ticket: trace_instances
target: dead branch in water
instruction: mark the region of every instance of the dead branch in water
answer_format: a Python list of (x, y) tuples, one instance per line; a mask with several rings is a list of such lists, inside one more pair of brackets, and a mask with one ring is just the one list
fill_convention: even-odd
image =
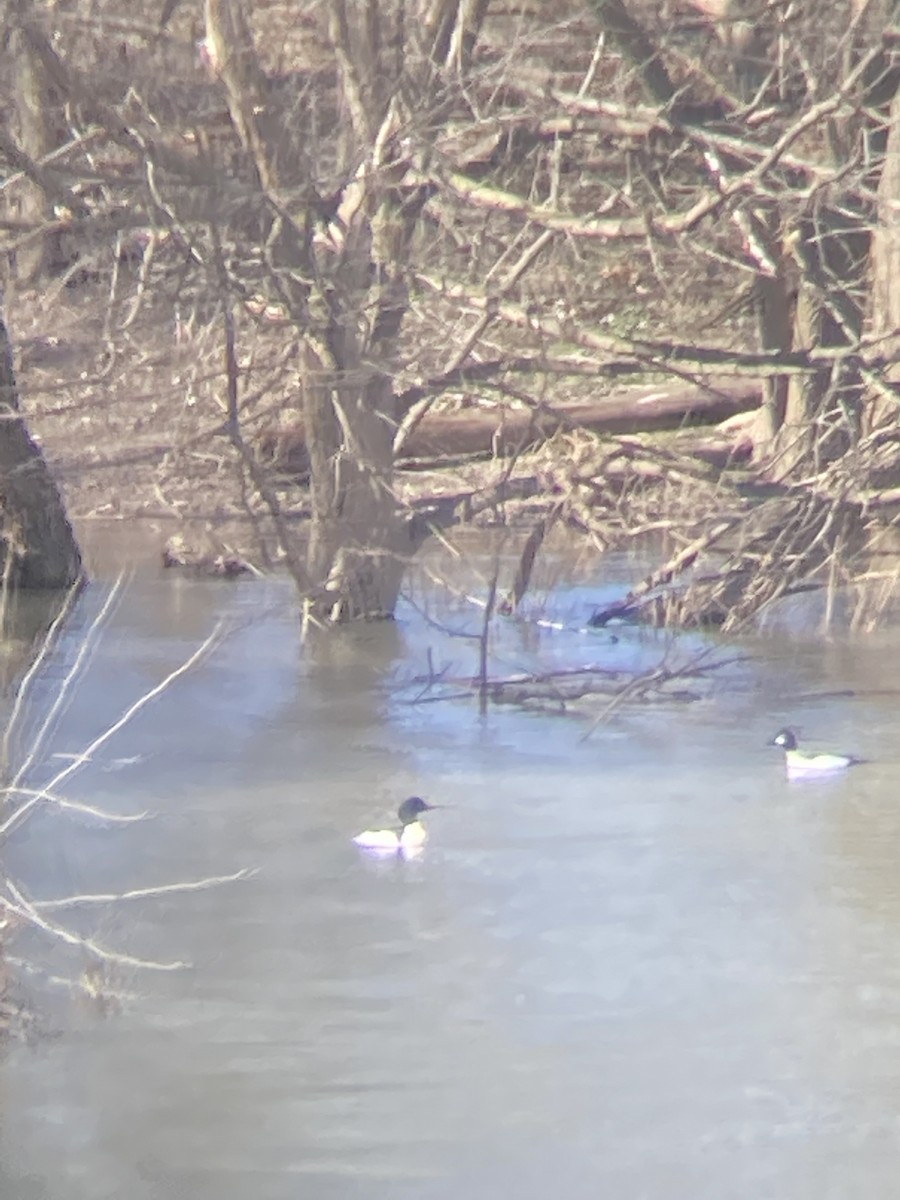
[(686, 567), (696, 562), (698, 554), (690, 554), (686, 564), (678, 554), (611, 610), (607, 607), (596, 614), (591, 623), (604, 625), (613, 615), (629, 617), (659, 625), (716, 625), (727, 631), (736, 631), (780, 599), (830, 586), (834, 591), (844, 569), (860, 551), (862, 529), (859, 508), (836, 499), (804, 494), (767, 501), (753, 514), (756, 530), (743, 529), (737, 547), (723, 545), (725, 535), (735, 529), (735, 522), (722, 522), (702, 540), (704, 553), (718, 552), (718, 562), (710, 559), (710, 569), (682, 583), (673, 584)]
[(510, 615), (517, 610), (527, 591), (535, 563), (540, 549), (547, 535), (560, 516), (562, 508), (558, 503), (547, 516), (537, 521), (530, 533), (522, 550), (511, 590), (499, 606), (499, 610), (505, 615)]
[[(716, 471), (683, 457), (673, 450), (633, 438), (600, 439), (581, 434), (551, 442), (536, 459), (539, 474), (566, 524), (585, 531), (600, 548), (623, 548), (648, 535), (661, 535), (669, 552), (662, 564), (617, 600), (598, 609), (590, 623), (601, 626), (617, 618), (663, 626), (715, 626), (734, 632), (784, 598), (822, 588), (827, 621), (836, 614), (835, 595), (852, 584), (859, 593), (856, 622), (872, 625), (874, 606), (880, 613), (896, 594), (897, 574), (880, 574), (878, 587), (860, 586), (874, 578), (870, 565), (880, 538), (893, 547), (896, 506), (872, 504), (867, 496), (860, 496), (854, 475), (845, 463), (830, 465), (816, 475), (789, 487), (729, 471)], [(883, 435), (869, 440), (873, 453), (896, 452), (893, 441)]]
[(486, 714), (488, 706), (488, 691), (489, 687), (488, 666), (490, 630), (496, 602), (499, 572), (499, 546), (483, 615), (482, 628), (479, 640), (479, 668), (478, 687), (479, 711), (482, 716)]
[[(497, 678), (486, 677), (484, 663), (477, 676), (450, 676), (446, 671), (412, 680), (410, 684), (422, 688), (409, 704), (459, 700), (477, 695), (480, 705), (488, 703), (546, 708), (559, 712), (568, 712), (579, 702), (601, 699), (608, 702), (595, 724), (623, 702), (646, 703), (684, 703), (703, 699), (705, 691), (685, 686), (688, 680), (705, 680), (710, 673), (744, 660), (744, 655), (706, 661), (711, 655), (707, 649), (683, 665), (667, 665), (665, 661), (651, 668), (636, 671), (625, 668), (607, 668), (595, 664), (538, 672), (524, 672)], [(447, 690), (431, 695), (436, 687)]]
[(633, 614), (639, 607), (643, 599), (661, 587), (671, 582), (674, 577), (693, 565), (701, 554), (717, 542), (736, 525), (738, 518), (731, 518), (727, 521), (721, 522), (676, 554), (662, 567), (653, 572), (621, 600), (594, 613), (590, 623), (598, 626), (607, 624), (611, 619)]
[(668, 686), (680, 678), (679, 671), (659, 667), (636, 673), (598, 668), (584, 668), (510, 677), (491, 681), (488, 690), (490, 700), (497, 704), (534, 705), (551, 705), (563, 711), (576, 702), (599, 697), (614, 700), (626, 698), (636, 702), (693, 701), (701, 698), (701, 693), (682, 688), (674, 690)]

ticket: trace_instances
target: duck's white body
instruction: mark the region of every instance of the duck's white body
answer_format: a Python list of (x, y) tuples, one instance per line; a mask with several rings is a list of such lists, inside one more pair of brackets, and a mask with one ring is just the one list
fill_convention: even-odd
[(399, 832), (393, 829), (365, 830), (353, 838), (354, 843), (364, 849), (392, 852), (407, 852), (420, 849), (427, 841), (427, 831), (421, 822), (413, 821), (403, 826)]
[(785, 754), (786, 766), (789, 774), (796, 775), (807, 775), (829, 773), (844, 770), (852, 765), (855, 760), (850, 756), (827, 753), (815, 754), (806, 754), (797, 750), (788, 750)]

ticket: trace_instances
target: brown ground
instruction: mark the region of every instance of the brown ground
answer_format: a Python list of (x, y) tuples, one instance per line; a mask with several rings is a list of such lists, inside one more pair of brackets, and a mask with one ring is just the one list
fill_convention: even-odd
[(244, 513), (240, 474), (221, 428), (221, 410), (215, 402), (216, 384), (201, 361), (208, 353), (189, 340), (176, 341), (173, 313), (168, 322), (153, 320), (155, 335), (148, 346), (145, 324), (140, 342), (117, 331), (115, 344), (104, 336), (102, 307), (92, 287), (64, 288), (46, 297), (24, 296), (7, 307), (21, 397), (32, 434), (39, 442), (64, 493), (70, 515), (76, 522), (96, 518), (197, 518), (216, 521)]
[[(39, 440), (59, 482), (74, 521), (152, 517), (176, 532), (181, 521), (202, 522), (211, 532), (261, 506), (247, 490), (233, 452), (222, 432), (222, 382), (215, 324), (199, 329), (179, 327), (176, 307), (163, 292), (144, 302), (130, 329), (128, 306), (114, 303), (107, 312), (106, 291), (89, 279), (74, 287), (52, 286), (46, 294), (10, 297), (7, 315), (16, 353), (19, 388), (32, 433)], [(399, 473), (397, 487), (404, 500), (488, 486), (508, 469), (508, 462), (459, 462), (459, 456), (491, 448), (499, 409), (471, 407), (433, 414), (418, 432), (411, 448), (418, 469)], [(245, 428), (248, 440), (297, 415), (297, 374), (276, 331), (257, 331), (247, 354)], [(597, 394), (562, 404), (571, 421), (597, 427), (611, 414), (610, 433), (635, 428), (634, 413), (646, 414), (648, 423), (672, 424), (671, 400), (635, 406), (636, 396), (674, 391), (655, 384), (644, 387), (596, 388)], [(714, 420), (754, 403), (753, 388), (728, 387), (711, 399), (693, 390), (694, 403), (710, 404)], [(505, 420), (506, 448), (523, 446), (533, 435), (532, 415), (524, 408)], [(306, 513), (306, 493), (287, 479), (278, 494), (287, 513)], [(449, 456), (439, 469), (423, 470), (422, 454)], [(515, 466), (519, 474), (532, 469), (524, 456)], [(558, 422), (544, 420), (548, 435)], [(108, 337), (104, 325), (116, 331)]]

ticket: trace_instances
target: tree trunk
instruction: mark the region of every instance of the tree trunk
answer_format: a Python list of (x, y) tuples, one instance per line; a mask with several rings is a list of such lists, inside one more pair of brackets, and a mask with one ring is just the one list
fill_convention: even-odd
[[(891, 104), (888, 135), (883, 168), (878, 189), (878, 218), (872, 242), (872, 302), (871, 329), (885, 358), (895, 362), (885, 371), (884, 382), (895, 391), (900, 381), (900, 333), (900, 91)], [(865, 415), (866, 432), (870, 432), (882, 426), (897, 422), (899, 395), (895, 402), (884, 396), (871, 396)]]
[[(801, 272), (794, 326), (793, 348), (838, 347), (856, 344), (862, 332), (862, 311), (857, 298), (868, 259), (869, 236), (863, 215), (853, 215), (849, 199), (844, 210), (826, 206), (801, 223), (788, 242)], [(774, 475), (782, 480), (797, 472), (816, 472), (840, 458), (859, 441), (861, 418), (861, 391), (858, 370), (836, 361), (835, 367), (822, 369), (810, 375), (793, 377), (789, 382), (784, 424), (775, 438), (776, 465)]]
[(308, 559), (309, 576), (320, 586), (315, 613), (329, 623), (392, 617), (397, 600), (410, 541), (404, 535), (407, 521), (400, 512), (392, 491), (393, 443), (394, 423), (389, 420), (393, 397), (389, 380), (377, 375), (364, 382), (351, 371), (352, 384), (312, 389), (306, 403), (306, 418), (310, 433), (313, 516)]
[(403, 154), (401, 134), (405, 117), (398, 84), (404, 69), (402, 5), (371, 5), (366, 23), (353, 22), (345, 0), (333, 0), (329, 25), (350, 125), (362, 164), (345, 188), (330, 230), (335, 255), (330, 277), (318, 276), (311, 303), (313, 322), (322, 332), (307, 339), (322, 368), (318, 381), (306, 392), (305, 411), (310, 448), (313, 517), (308, 566), (315, 586), (315, 614), (331, 623), (393, 616), (406, 563), (427, 534), (427, 526), (403, 511), (393, 491), (394, 437), (398, 424), (393, 386), (400, 332), (408, 307), (406, 276), (410, 243), (427, 196), (421, 185), (406, 183), (409, 165)]
[(20, 412), (10, 344), (6, 325), (0, 317), (0, 502), (4, 519), (3, 535), (5, 555), (3, 578), (15, 586), (27, 589), (72, 587), (82, 576), (81, 557), (59, 493), (39, 449), (29, 435)]
[[(784, 352), (791, 349), (791, 309), (784, 269), (775, 276), (759, 275), (754, 282), (754, 297), (760, 346), (763, 351)], [(762, 450), (761, 458), (766, 456), (784, 422), (787, 407), (788, 379), (785, 375), (767, 376), (763, 383), (763, 397), (754, 438), (754, 454)]]
[[(804, 468), (816, 470), (818, 466), (816, 450), (819, 433), (817, 426), (818, 414), (825, 404), (829, 389), (829, 370), (820, 370), (814, 374), (789, 380), (783, 421), (774, 431), (774, 450), (778, 465), (773, 472), (776, 478), (785, 479), (796, 470)], [(802, 283), (798, 293), (794, 326), (794, 345), (801, 347), (816, 347), (820, 341), (821, 298), (810, 284)]]
[(334, 0), (329, 17), (356, 160), (360, 165), (341, 191), (336, 215), (326, 217), (326, 231), (314, 246), (311, 233), (326, 213), (310, 179), (301, 179), (288, 190), (286, 172), (297, 167), (275, 153), (282, 135), (266, 114), (266, 88), (241, 0), (205, 0), (207, 42), (215, 69), (225, 86), (233, 125), (253, 160), (264, 201), (261, 211), (270, 231), (265, 241), (271, 286), (296, 323), (304, 359), (303, 406), (311, 473), (312, 525), (303, 587), (313, 616), (328, 623), (392, 616), (406, 561), (424, 533), (400, 508), (393, 494), (393, 440), (397, 424), (392, 383), (400, 329), (408, 304), (404, 279), (408, 246), (424, 200), (416, 186), (404, 187), (408, 165), (399, 155), (401, 121), (394, 95), (403, 64), (398, 52), (404, 7), (369, 4), (364, 22), (341, 0)]
[[(325, 401), (316, 387), (306, 412), (311, 443), (313, 520), (309, 567), (313, 581), (324, 581), (324, 600), (317, 606), (330, 622), (392, 617), (408, 559), (427, 534), (427, 529), (403, 511), (394, 493), (394, 436), (398, 425), (393, 381), (399, 333), (408, 305), (405, 284), (393, 274), (403, 262), (415, 218), (409, 209), (401, 213), (390, 196), (381, 196), (376, 214), (359, 230), (362, 245), (370, 244), (370, 255), (363, 255), (366, 278), (376, 282), (364, 286), (357, 275), (357, 289), (346, 288), (347, 305), (335, 308), (328, 339), (330, 378)], [(323, 484), (316, 481), (317, 465), (329, 471)], [(356, 276), (351, 271), (343, 282), (348, 283)], [(331, 463), (321, 461), (330, 453)]]
[[(382, 326), (363, 337), (356, 327), (367, 292), (351, 297), (351, 311), (335, 310), (328, 338), (329, 359), (323, 382), (306, 388), (305, 406), (310, 452), (313, 519), (307, 569), (317, 591), (314, 608), (317, 616), (331, 623), (392, 617), (396, 605), (406, 563), (417, 546), (410, 533), (411, 523), (395, 498), (393, 483), (396, 406), (390, 367), (405, 300), (390, 315), (385, 299), (391, 288), (385, 284), (379, 307)], [(381, 370), (373, 363), (381, 358)]]
[[(13, 60), (15, 72), (15, 96), (21, 148), (31, 163), (39, 163), (52, 147), (49, 117), (48, 82), (43, 65), (26, 38), (17, 29), (12, 36)], [(19, 182), (17, 193), (18, 215), (24, 224), (33, 226), (35, 233), (28, 241), (21, 243), (15, 253), (15, 270), (17, 278), (23, 283), (32, 284), (44, 271), (51, 253), (51, 239), (42, 229), (49, 216), (49, 200), (36, 178), (28, 177)]]

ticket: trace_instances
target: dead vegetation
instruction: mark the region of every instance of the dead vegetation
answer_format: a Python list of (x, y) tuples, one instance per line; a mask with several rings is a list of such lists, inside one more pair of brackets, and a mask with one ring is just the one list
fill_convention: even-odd
[[(232, 555), (214, 542), (217, 522), (245, 514), (277, 553), (237, 547), (237, 558), (286, 562), (313, 620), (391, 613), (405, 562), (430, 532), (467, 519), (552, 518), (584, 531), (599, 549), (650, 535), (663, 539), (665, 564), (622, 608), (635, 618), (737, 628), (798, 587), (875, 580), (887, 596), (898, 471), (894, 353), (894, 173), (881, 167), (897, 134), (895, 37), (887, 5), (763, 5), (735, 23), (729, 4), (572, 3), (553, 8), (422, 1), (404, 24), (397, 4), (316, 3), (243, 5), (236, 0), (168, 4), (160, 29), (111, 0), (89, 7), (73, 1), (10, 16), (11, 46), (0, 79), (19, 120), (6, 144), (4, 245), (28, 408), (76, 515), (201, 517), (210, 523), (211, 560)], [(753, 424), (646, 434), (696, 412), (698, 396), (716, 420), (761, 397)], [(696, 398), (661, 415), (635, 397), (638, 388)]]

